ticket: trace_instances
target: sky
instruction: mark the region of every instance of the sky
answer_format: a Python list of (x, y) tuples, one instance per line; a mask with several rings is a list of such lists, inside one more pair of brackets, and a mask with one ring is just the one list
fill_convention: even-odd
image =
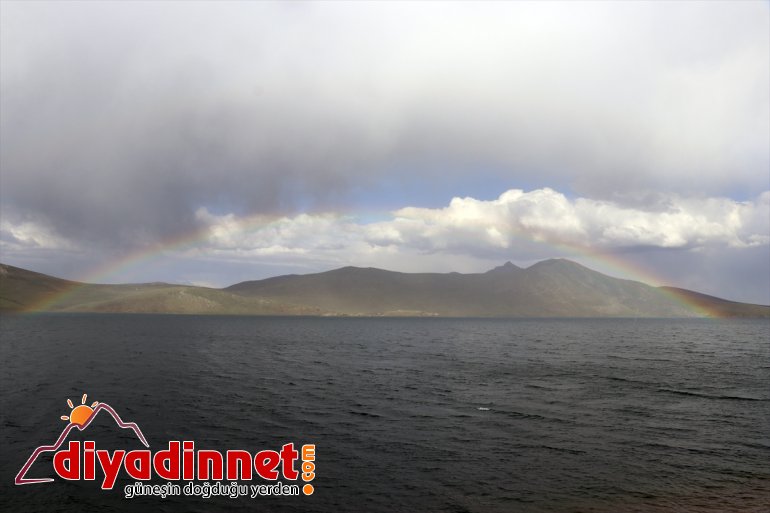
[(735, 300), (770, 304), (770, 3), (762, 1), (717, 2), (282, 2), (5, 2), (0, 2), (0, 262), (67, 278), (106, 283), (159, 281), (217, 286), (282, 274), (318, 272), (352, 264), (408, 272), (482, 272), (509, 260), (524, 267), (544, 258), (569, 258), (614, 276), (683, 287)]

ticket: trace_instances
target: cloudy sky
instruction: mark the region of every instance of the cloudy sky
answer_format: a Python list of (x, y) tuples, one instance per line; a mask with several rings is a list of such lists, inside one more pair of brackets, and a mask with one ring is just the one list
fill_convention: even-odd
[(681, 286), (734, 299), (770, 304), (770, 9), (767, 2), (512, 2), (508, 3), (24, 2), (2, 1), (0, 11), (0, 261), (64, 277), (109, 282), (158, 280), (219, 286), (277, 274), (314, 272), (346, 265), (373, 266), (402, 271), (483, 271), (507, 260), (524, 265), (549, 257), (568, 257), (613, 275)]

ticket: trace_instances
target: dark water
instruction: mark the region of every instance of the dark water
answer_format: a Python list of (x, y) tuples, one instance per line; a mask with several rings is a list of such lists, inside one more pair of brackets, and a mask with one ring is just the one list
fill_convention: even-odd
[[(72, 316), (3, 317), (0, 321), (0, 510), (5, 511), (242, 511), (368, 511), (675, 512), (770, 511), (770, 324), (766, 321), (344, 319), (86, 315)], [(127, 420), (138, 422), (154, 451), (165, 447), (168, 440), (195, 440), (197, 448), (262, 450), (277, 449), (285, 442), (317, 444), (315, 495), (294, 497), (209, 499), (179, 497), (124, 499), (121, 480), (112, 492), (99, 491), (98, 483), (81, 481), (15, 486), (12, 479), (35, 447), (55, 440), (66, 423), (58, 419), (69, 412), (65, 399), (78, 400), (85, 391), (91, 400), (107, 401)], [(103, 414), (83, 433), (73, 432), (70, 439), (95, 439), (99, 448), (140, 448), (135, 436), (118, 428)], [(33, 466), (35, 477), (53, 475), (50, 455)]]

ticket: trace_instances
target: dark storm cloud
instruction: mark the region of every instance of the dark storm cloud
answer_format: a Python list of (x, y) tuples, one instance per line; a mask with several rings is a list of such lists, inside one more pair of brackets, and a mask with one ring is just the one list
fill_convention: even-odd
[(622, 5), (417, 5), (140, 3), (35, 3), (3, 3), (2, 39), (2, 201), (5, 209), (42, 217), (62, 236), (91, 243), (132, 245), (190, 230), (199, 206), (246, 214), (342, 208), (350, 195), (388, 180), (409, 180), (398, 169), (421, 170), (430, 179), (441, 180), (485, 166), (495, 167), (513, 185), (534, 173), (546, 184), (598, 197), (665, 188), (683, 193), (718, 194), (731, 188), (750, 197), (767, 187), (767, 70), (767, 17), (762, 4)]
[[(181, 11), (180, 27), (167, 10), (173, 6), (84, 5), (64, 4), (5, 7), (3, 50), (2, 131), (3, 207), (45, 218), (61, 235), (81, 241), (133, 244), (190, 230), (198, 206), (253, 212), (287, 211), (332, 200), (334, 192), (347, 186), (352, 166), (363, 164), (361, 134), (329, 105), (311, 100), (304, 108), (297, 109), (297, 91), (285, 90), (281, 82), (263, 87), (256, 72), (242, 82), (228, 70), (264, 66), (257, 56), (240, 55), (225, 64), (211, 47), (212, 37), (197, 42), (196, 25), (204, 20)], [(226, 40), (227, 19), (214, 22)]]

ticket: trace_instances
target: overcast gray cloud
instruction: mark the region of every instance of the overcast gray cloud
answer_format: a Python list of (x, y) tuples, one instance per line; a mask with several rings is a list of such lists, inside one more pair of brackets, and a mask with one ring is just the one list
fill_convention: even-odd
[[(343, 236), (332, 243), (341, 247), (365, 240), (393, 254), (395, 247), (436, 251), (462, 247), (445, 258), (448, 266), (473, 267), (496, 235), (461, 237), (462, 226), (447, 226), (435, 234), (416, 227), (431, 213), (425, 207), (445, 204), (477, 179), (501, 184), (488, 201), (509, 189), (538, 190), (548, 187), (563, 194), (574, 215), (568, 219), (548, 205), (543, 237), (567, 237), (559, 243), (598, 244), (598, 249), (653, 247), (691, 255), (695, 247), (710, 248), (714, 269), (767, 243), (768, 225), (722, 224), (724, 209), (756, 207), (770, 186), (770, 63), (768, 5), (764, 2), (322, 3), (210, 2), (2, 2), (0, 21), (0, 188), (3, 252), (19, 263), (49, 261), (57, 251), (88, 251), (90, 263), (201, 229), (202, 212), (219, 219), (250, 217), (328, 220), (374, 197), (385, 211), (409, 210), (385, 215), (388, 229), (398, 227), (405, 244), (387, 246), (387, 233)], [(504, 253), (523, 260), (535, 253), (501, 230)], [(421, 191), (407, 203), (392, 192), (412, 184)], [(310, 245), (303, 262), (327, 263), (322, 251)], [(409, 258), (391, 254), (389, 262), (395, 267)], [(649, 213), (658, 210), (678, 222), (673, 224)], [(595, 213), (600, 204), (621, 218)]]

